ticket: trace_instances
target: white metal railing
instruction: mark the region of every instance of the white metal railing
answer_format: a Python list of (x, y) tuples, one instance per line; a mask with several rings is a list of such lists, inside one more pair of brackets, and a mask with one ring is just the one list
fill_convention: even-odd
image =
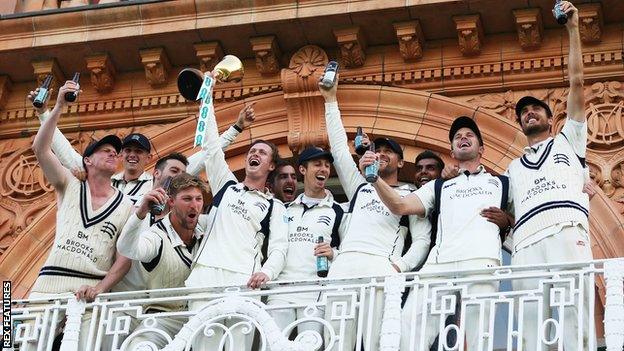
[[(480, 270), (424, 274), (412, 273), (385, 277), (270, 283), (266, 289), (253, 291), (236, 287), (224, 289), (191, 289), (187, 288), (102, 294), (92, 303), (77, 301), (70, 295), (52, 300), (39, 299), (14, 301), (11, 314), (15, 325), (13, 342), (17, 350), (51, 350), (55, 336), (64, 324), (61, 350), (189, 350), (194, 343), (216, 342), (214, 350), (242, 351), (239, 341), (256, 335), (253, 350), (345, 350), (344, 345), (348, 334), (355, 334), (355, 350), (426, 350), (424, 337), (427, 321), (436, 320), (434, 335), (440, 334), (439, 350), (536, 350), (538, 345), (524, 345), (528, 312), (532, 308), (538, 312), (534, 323), (541, 347), (545, 349), (563, 350), (565, 341), (566, 349), (597, 350), (594, 327), (594, 303), (601, 300), (595, 296), (593, 288), (598, 277), (604, 278), (606, 289), (606, 302), (604, 306), (604, 343), (608, 351), (621, 351), (624, 344), (624, 258), (580, 263), (527, 266), (509, 266)], [(517, 282), (523, 280), (536, 282), (535, 288), (515, 291), (473, 292), (474, 284)], [(267, 297), (296, 296), (308, 293), (320, 296), (316, 302), (295, 305), (282, 303), (265, 305)], [(205, 305), (200, 311), (150, 311), (149, 306), (187, 302), (191, 305), (204, 301)], [(302, 312), (295, 321), (280, 330), (272, 316), (277, 311), (289, 311), (299, 307)], [(414, 299), (422, 298), (422, 303), (410, 304), (402, 309), (401, 295), (405, 288), (410, 288)], [(466, 331), (477, 336), (477, 348), (466, 348)], [(456, 345), (446, 345), (445, 335), (454, 330), (458, 338)], [(304, 323), (317, 326), (295, 335), (291, 332)], [(445, 316), (457, 314), (458, 324), (444, 325)], [(467, 311), (477, 310), (477, 323), (468, 321)], [(375, 315), (375, 304), (383, 304), (383, 315)], [(580, 326), (589, 321), (590, 328), (568, 326), (570, 319)], [(381, 324), (378, 340), (370, 331)], [(573, 308), (574, 316), (564, 319), (562, 315)], [(574, 340), (567, 340), (565, 335), (575, 335)], [(402, 329), (401, 323), (410, 323)]]

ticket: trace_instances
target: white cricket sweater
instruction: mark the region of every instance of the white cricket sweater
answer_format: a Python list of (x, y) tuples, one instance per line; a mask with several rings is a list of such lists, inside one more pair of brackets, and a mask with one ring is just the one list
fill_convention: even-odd
[[(286, 256), (288, 243), (287, 238), (288, 228), (284, 205), (269, 192), (248, 189), (243, 183), (239, 183), (226, 162), (225, 156), (219, 144), (216, 121), (212, 118), (206, 122), (206, 136), (204, 148), (206, 154), (205, 165), (207, 178), (214, 196), (209, 215), (210, 226), (201, 242), (195, 262), (204, 266), (219, 268), (250, 275), (255, 272), (262, 271), (272, 280), (276, 278)], [(262, 257), (261, 251), (266, 239), (268, 242), (267, 259), (261, 268)]]
[(547, 228), (566, 222), (580, 223), (588, 232), (589, 196), (582, 192), (585, 180), (585, 154), (587, 138), (587, 125), (567, 118), (561, 133), (527, 149), (523, 156), (512, 161), (509, 166), (507, 172), (510, 178), (510, 189), (513, 199), (513, 208), (515, 216), (515, 225), (513, 229), (513, 237), (514, 247), (525, 246), (532, 237)]
[[(331, 192), (326, 191), (327, 195), (316, 205), (309, 207), (302, 203), (303, 194), (301, 194), (287, 206), (286, 213), (288, 224), (288, 249), (285, 262), (276, 280), (298, 280), (318, 278), (316, 270), (316, 256), (314, 256), (314, 248), (317, 244), (318, 237), (322, 236), (324, 242), (330, 243), (333, 248), (338, 248), (340, 241), (339, 231), (344, 212), (341, 206), (335, 201)], [(334, 251), (334, 256), (338, 252)]]
[[(341, 241), (340, 252), (359, 252), (386, 257), (400, 268), (402, 272), (409, 271), (423, 262), (429, 251), (431, 225), (426, 217), (394, 215), (380, 199), (375, 188), (366, 182), (365, 178), (361, 175), (353, 159), (348, 147), (346, 133), (342, 123), (338, 106), (336, 102), (325, 104), (325, 117), (331, 151), (334, 158), (334, 165), (342, 186), (349, 200), (349, 206), (345, 221), (344, 236)], [(401, 257), (405, 238), (408, 232), (408, 227), (412, 240), (412, 244), (408, 251)], [(394, 189), (403, 197), (411, 193), (411, 189), (407, 184)]]
[[(477, 173), (462, 172), (456, 177), (445, 181), (442, 185), (440, 196), (440, 206), (437, 224), (436, 242), (427, 259), (426, 264), (447, 263), (481, 258), (494, 259), (501, 262), (501, 242), (498, 226), (479, 214), (484, 209), (490, 207), (501, 207), (503, 199), (503, 186), (501, 180), (487, 172), (483, 166), (479, 166)], [(435, 179), (420, 187), (415, 193), (421, 201), (428, 217), (435, 206)]]
[(74, 292), (82, 285), (95, 285), (104, 278), (115, 260), (116, 251), (115, 246), (118, 236), (131, 213), (133, 205), (119, 190), (103, 205), (96, 211), (92, 210), (91, 197), (88, 184), (70, 176), (67, 185), (63, 192), (59, 192), (56, 222), (56, 232), (54, 242), (48, 257), (45, 262), (31, 291), (42, 293), (55, 293)]

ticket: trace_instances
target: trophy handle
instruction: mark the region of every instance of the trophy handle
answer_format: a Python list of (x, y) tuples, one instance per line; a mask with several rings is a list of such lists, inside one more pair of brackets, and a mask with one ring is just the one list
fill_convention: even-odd
[(194, 68), (185, 68), (178, 74), (177, 81), (178, 89), (181, 94), (186, 100), (195, 101), (200, 90), (203, 82), (204, 77), (203, 73), (199, 70)]

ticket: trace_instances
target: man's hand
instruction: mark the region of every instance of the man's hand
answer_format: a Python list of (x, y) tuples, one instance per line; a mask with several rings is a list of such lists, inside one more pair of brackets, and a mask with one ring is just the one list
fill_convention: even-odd
[(585, 183), (583, 187), (583, 192), (587, 194), (588, 194), (590, 200), (594, 197), (598, 190), (598, 185), (591, 179)]
[(332, 88), (328, 89), (324, 88), (325, 87), (321, 84), (322, 78), (322, 77), (319, 78), (318, 87), (319, 85), (319, 90), (321, 94), (325, 100), (326, 103), (332, 102), (336, 102), (337, 100), (336, 96), (338, 84), (339, 76), (337, 76), (336, 79), (335, 83)]
[(239, 113), (236, 123), (235, 122), (236, 126), (242, 130), (250, 126), (255, 120), (255, 112), (253, 108), (256, 102), (252, 102), (244, 107)]
[(56, 105), (60, 107), (63, 107), (69, 104), (65, 99), (64, 95), (69, 92), (75, 92), (79, 93), (81, 92), (79, 84), (71, 80), (69, 80), (65, 82), (65, 83), (59, 90), (56, 101)]
[(318, 257), (318, 256), (322, 256), (326, 257), (330, 260), (333, 260), (333, 251), (329, 243), (323, 242), (324, 243), (319, 243), (315, 246), (314, 251), (314, 255)]
[[(53, 90), (51, 89), (50, 89), (46, 98), (43, 103), (43, 106), (40, 108), (38, 108), (33, 105), (34, 110), (35, 109), (36, 113), (40, 115), (44, 113), (47, 109), (47, 106), (49, 99), (52, 94)], [(40, 88), (38, 86), (34, 91), (30, 91), (28, 95), (27, 94), (27, 99), (32, 103), (39, 92)]]
[(257, 272), (253, 274), (252, 275), (247, 284), (248, 287), (252, 289), (260, 288), (261, 286), (265, 284), (270, 280), (268, 276), (268, 275), (262, 272)]
[(359, 163), (359, 168), (361, 173), (364, 174), (365, 172), (365, 168), (368, 166), (373, 164), (377, 159), (377, 154), (369, 150), (370, 151), (366, 151), (364, 155), (360, 158)]
[(84, 300), (88, 302), (92, 301), (102, 292), (98, 285), (94, 286), (84, 285), (82, 285), (75, 293), (76, 298), (79, 300)]
[(142, 200), (136, 211), (136, 214), (139, 219), (144, 219), (149, 211), (150, 204), (156, 203), (157, 204), (163, 204), (167, 202), (168, 197), (165, 190), (160, 187), (151, 190), (144, 195)]
[(441, 177), (445, 180), (454, 178), (458, 176), (459, 174), (459, 166), (457, 165), (446, 165), (442, 171), (441, 173)]
[(401, 273), (401, 272), (400, 268), (395, 264), (393, 263), (391, 264), (392, 266), (396, 271), (396, 272)]
[[(568, 19), (568, 20), (565, 26), (566, 26), (568, 30), (574, 28), (578, 28), (579, 23), (578, 10), (571, 2), (567, 1), (562, 1), (560, 5), (561, 6), (561, 10), (567, 15)], [(554, 9), (553, 11), (553, 16), (554, 14)]]
[(511, 221), (507, 214), (498, 207), (490, 207), (481, 211), (481, 216), (486, 218), (490, 222), (494, 223), (501, 229), (505, 229), (511, 226)]

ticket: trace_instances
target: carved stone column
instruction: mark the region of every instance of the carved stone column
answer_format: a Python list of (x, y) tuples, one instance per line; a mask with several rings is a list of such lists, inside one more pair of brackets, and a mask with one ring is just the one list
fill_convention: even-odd
[(251, 45), (256, 57), (256, 65), (259, 72), (263, 75), (272, 75), (278, 73), (280, 68), (279, 62), (281, 55), (276, 36), (272, 35), (271, 36), (267, 36), (251, 38), (250, 41)]
[(116, 71), (114, 66), (107, 53), (91, 56), (86, 58), (86, 66), (90, 73), (90, 78), (92, 86), (100, 93), (106, 93), (111, 92), (114, 86)]
[(399, 45), (399, 49), (404, 61), (408, 62), (420, 59), (423, 54), (425, 39), (419, 21), (409, 21), (405, 22), (395, 23), (394, 26)]
[(516, 28), (519, 42), (523, 50), (531, 50), (538, 49), (542, 42), (543, 32), (543, 27), (541, 13), (539, 8), (534, 8), (532, 9), (526, 9), (514, 10), (513, 13), (516, 23)]
[(336, 29), (333, 31), (340, 49), (340, 53), (342, 64), (347, 68), (354, 68), (363, 66), (365, 61), (365, 56), (366, 42), (359, 26), (340, 29)]
[(12, 83), (9, 77), (10, 76), (2, 75), (0, 77), (0, 109), (1, 111), (4, 107), (8, 98), (12, 85)]
[(590, 3), (588, 4), (582, 4), (578, 5), (579, 15), (579, 26), (580, 36), (583, 43), (590, 44), (600, 43), (603, 25), (603, 17), (600, 3)]
[(458, 42), (460, 50), (464, 56), (473, 56), (480, 55), (483, 44), (483, 39), (484, 35), (480, 15), (476, 15), (454, 16), (453, 19), (456, 24), (456, 28), (458, 36)]
[(298, 50), (291, 58), (288, 69), (281, 69), (281, 77), (288, 118), (289, 133), (287, 138), (289, 147), (296, 156), (307, 145), (327, 146), (326, 128), (324, 118), (324, 102), (318, 90), (318, 80), (323, 73), (325, 67), (328, 62), (328, 58), (324, 50), (317, 46), (309, 45)]
[(145, 69), (146, 79), (150, 86), (157, 88), (166, 84), (171, 65), (163, 47), (159, 48), (155, 48), (140, 50), (141, 61)]
[(203, 72), (212, 71), (215, 65), (223, 58), (224, 54), (222, 48), (218, 42), (214, 41), (215, 42), (208, 42), (195, 44), (194, 46), (199, 63), (200, 70)]
[(53, 78), (52, 82), (50, 86), (54, 91), (58, 92), (58, 88), (65, 83), (65, 78), (56, 60), (57, 59), (47, 59), (49, 60), (33, 61), (32, 64), (36, 80), (38, 86), (42, 84), (48, 74), (52, 74)]

